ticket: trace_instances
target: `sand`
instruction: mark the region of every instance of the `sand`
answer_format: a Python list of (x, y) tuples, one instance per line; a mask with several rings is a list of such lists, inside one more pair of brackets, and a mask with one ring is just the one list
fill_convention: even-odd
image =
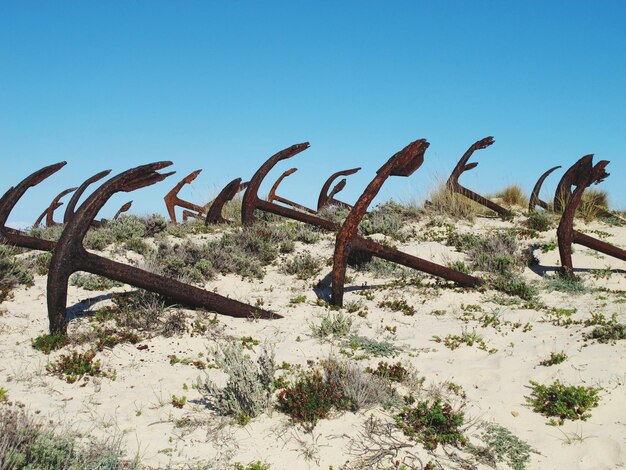
[[(206, 283), (206, 289), (252, 304), (257, 303), (284, 316), (283, 320), (241, 320), (218, 315), (219, 323), (203, 334), (186, 334), (169, 337), (156, 336), (141, 342), (147, 349), (124, 343), (97, 353), (103, 367), (116, 378), (96, 377), (70, 384), (48, 372), (45, 367), (71, 348), (45, 355), (31, 347), (31, 340), (47, 331), (46, 277), (37, 275), (33, 287), (15, 289), (13, 298), (0, 305), (0, 387), (7, 388), (9, 400), (24, 403), (32, 413), (95, 437), (121, 436), (128, 456), (139, 455), (144, 465), (159, 468), (195, 463), (229, 464), (261, 460), (273, 469), (358, 468), (360, 458), (375, 456), (376, 443), (365, 438), (368, 421), (373, 418), (392, 424), (394, 412), (380, 407), (354, 412), (334, 412), (309, 432), (277, 410), (256, 417), (244, 427), (208, 409), (194, 383), (208, 376), (223, 385), (227, 377), (218, 369), (200, 370), (184, 362), (171, 365), (169, 356), (210, 361), (218, 341), (238, 341), (247, 335), (261, 342), (249, 352), (256, 356), (264, 344), (273, 346), (277, 362), (303, 365), (335, 355), (342, 357), (340, 340), (322, 342), (312, 336), (310, 324), (329, 312), (327, 306), (317, 304), (316, 283), (332, 269), (328, 265), (314, 278), (302, 281), (281, 272), (281, 267), (293, 254), (284, 255), (267, 270), (263, 281), (250, 281), (231, 274)], [(423, 388), (446, 388), (449, 381), (462, 387), (465, 397), (451, 395), (459, 406), (463, 402), (469, 440), (479, 444), (480, 422), (498, 423), (535, 448), (527, 469), (613, 469), (626, 467), (626, 340), (604, 344), (584, 337), (593, 327), (555, 325), (546, 320), (546, 309), (524, 308), (523, 302), (504, 306), (507, 296), (491, 290), (470, 290), (445, 286), (421, 287), (350, 270), (344, 302), (357, 302), (367, 314), (364, 318), (353, 313), (357, 334), (391, 342), (402, 350), (396, 357), (353, 359), (362, 367), (400, 361), (425, 379)], [(522, 273), (525, 279), (541, 288), (540, 300), (548, 307), (576, 309), (573, 319), (589, 319), (593, 313), (616, 314), (620, 322), (626, 322), (626, 263), (576, 245), (573, 262), (588, 291), (578, 294), (548, 291), (541, 275), (559, 269), (558, 251), (533, 250), (540, 264)], [(561, 426), (547, 425), (548, 418), (533, 411), (524, 398), (530, 395), (530, 380), (548, 384), (556, 379), (566, 384), (600, 387), (601, 401), (586, 421), (567, 421)], [(367, 463), (367, 467), (388, 468), (398, 461), (417, 468), (430, 461), (442, 468), (491, 468), (476, 461), (466, 450), (437, 448), (433, 453), (396, 430), (394, 435), (408, 446)], [(466, 258), (440, 241), (420, 240), (433, 237), (424, 220), (409, 227), (416, 235), (404, 243), (392, 242), (407, 252), (442, 264)], [(483, 338), (488, 351), (464, 344), (453, 350), (433, 339), (465, 331), (475, 331)], [(111, 302), (109, 292), (94, 292), (70, 286), (68, 306), (91, 298), (93, 311)], [(475, 223), (456, 223), (458, 231), (478, 233), (517, 226), (521, 223), (479, 218)], [(600, 230), (610, 243), (626, 247), (626, 227), (611, 227), (597, 222), (578, 226), (583, 231)], [(334, 237), (326, 234), (315, 245), (296, 244), (296, 253), (308, 252), (326, 260), (332, 256)], [(478, 305), (486, 313), (495, 313), (502, 323), (500, 330), (466, 318), (467, 305)], [(417, 311), (411, 316), (379, 306), (382, 300), (403, 299)], [(539, 365), (551, 352), (566, 352), (565, 362), (547, 368)], [(557, 240), (554, 229), (521, 243), (528, 245)], [(181, 410), (171, 406), (171, 395), (186, 396), (187, 402)], [(69, 331), (79, 329), (88, 319), (72, 320)], [(290, 304), (290, 300), (301, 295), (307, 296), (304, 303)], [(446, 452), (466, 458), (464, 467)], [(372, 298), (360, 295), (369, 288)], [(116, 254), (120, 260), (128, 259), (124, 253)], [(130, 290), (124, 286), (113, 291)]]

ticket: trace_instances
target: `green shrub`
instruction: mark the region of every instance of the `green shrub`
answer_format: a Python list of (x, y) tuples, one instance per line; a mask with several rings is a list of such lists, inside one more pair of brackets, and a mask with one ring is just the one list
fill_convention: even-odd
[(529, 228), (540, 232), (544, 232), (551, 229), (553, 226), (553, 222), (550, 216), (544, 211), (532, 211), (528, 216), (525, 225)]
[(410, 316), (414, 315), (416, 312), (415, 308), (407, 303), (404, 299), (396, 299), (392, 300), (383, 301), (379, 303), (379, 307), (386, 308), (396, 312), (401, 312), (405, 315)]
[(320, 272), (322, 264), (319, 258), (313, 257), (310, 253), (306, 252), (306, 253), (301, 254), (286, 262), (283, 266), (283, 270), (286, 274), (295, 275), (299, 279), (304, 280), (312, 278)]
[(0, 244), (0, 303), (11, 295), (11, 291), (18, 285), (32, 285), (34, 277), (32, 273), (32, 269), (28, 266), (25, 260), (16, 256), (20, 251), (16, 248), (8, 245)]
[(360, 224), (361, 233), (366, 236), (380, 233), (400, 241), (406, 240), (407, 236), (400, 231), (407, 222), (417, 221), (419, 217), (419, 213), (416, 209), (404, 206), (393, 201), (389, 201), (377, 206), (366, 214)]
[(396, 418), (396, 425), (407, 435), (421, 442), (426, 449), (435, 450), (439, 444), (461, 446), (465, 445), (467, 441), (460, 428), (464, 423), (464, 413), (460, 411), (454, 411), (450, 404), (439, 399), (432, 402), (424, 401), (418, 403), (414, 406), (405, 406), (402, 411)]
[(42, 352), (45, 354), (50, 354), (51, 351), (57, 350), (63, 347), (69, 343), (69, 339), (65, 334), (61, 333), (54, 334), (44, 334), (37, 337), (32, 341), (32, 346), (33, 348)]
[(300, 375), (296, 380), (294, 384), (280, 391), (278, 395), (278, 402), (281, 410), (288, 414), (297, 421), (303, 422), (306, 426), (314, 427), (318, 420), (327, 417), (334, 404), (338, 402), (340, 398), (339, 391), (326, 381), (319, 370), (314, 370)]
[(577, 386), (568, 386), (564, 385), (557, 379), (550, 385), (543, 385), (533, 381), (530, 382), (532, 390), (531, 396), (526, 398), (527, 402), (531, 405), (534, 411), (542, 414), (545, 416), (558, 418), (558, 421), (551, 419), (549, 424), (563, 424), (565, 419), (578, 420), (585, 420), (592, 415), (588, 412), (590, 409), (597, 406), (600, 400), (599, 392), (600, 388)]
[(405, 381), (409, 376), (409, 372), (399, 361), (395, 364), (390, 364), (382, 361), (378, 363), (378, 365), (376, 369), (367, 368), (366, 371), (375, 375), (382, 378), (387, 379), (391, 381), (400, 383)]
[(126, 215), (124, 214), (114, 220), (108, 221), (106, 227), (110, 232), (114, 240), (118, 242), (125, 242), (131, 239), (144, 237), (146, 233), (146, 227), (141, 218), (135, 215)]
[(92, 274), (80, 272), (77, 272), (70, 277), (70, 284), (90, 291), (104, 291), (112, 288), (122, 286), (120, 282), (100, 276)]
[(626, 339), (626, 324), (620, 323), (613, 321), (605, 325), (598, 326), (593, 329), (591, 333), (587, 336), (588, 338), (595, 339), (602, 343), (614, 342), (618, 340)]
[(99, 228), (93, 228), (88, 231), (84, 239), (83, 244), (85, 248), (90, 249), (101, 251), (114, 242), (114, 238), (111, 233), (109, 229), (105, 227), (101, 227)]

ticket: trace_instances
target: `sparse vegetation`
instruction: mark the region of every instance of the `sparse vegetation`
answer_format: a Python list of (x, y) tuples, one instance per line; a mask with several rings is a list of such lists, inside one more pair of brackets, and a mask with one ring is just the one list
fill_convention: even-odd
[(320, 272), (322, 264), (320, 259), (316, 258), (306, 251), (304, 254), (301, 254), (286, 262), (283, 269), (286, 274), (292, 275), (296, 275), (297, 278), (304, 280), (309, 279), (315, 276)]
[(539, 365), (546, 366), (546, 367), (559, 364), (565, 361), (568, 357), (563, 351), (556, 353), (555, 352), (551, 352), (549, 358), (543, 360), (539, 362)]
[(310, 326), (313, 336), (319, 339), (325, 339), (331, 336), (335, 338), (340, 338), (350, 335), (352, 331), (353, 321), (352, 317), (341, 312), (329, 312), (320, 316), (320, 324), (315, 324), (311, 323)]
[(407, 303), (405, 299), (396, 299), (394, 300), (389, 300), (383, 301), (379, 303), (379, 307), (386, 308), (392, 311), (401, 312), (405, 315), (410, 316), (414, 315), (416, 312), (415, 308)]
[(16, 256), (20, 253), (18, 249), (8, 245), (0, 244), (0, 302), (4, 301), (11, 295), (11, 291), (18, 285), (32, 285), (33, 279), (33, 275), (31, 270), (23, 259)]
[(432, 215), (438, 215), (451, 218), (457, 220), (467, 220), (472, 221), (481, 211), (478, 205), (469, 199), (455, 192), (449, 188), (445, 182), (441, 182), (429, 195), (429, 199), (430, 203), (425, 206), (426, 211)]
[(527, 219), (525, 223), (528, 228), (541, 232), (545, 232), (553, 227), (553, 223), (552, 219), (549, 214), (545, 211), (534, 211), (529, 214)]
[(480, 438), (484, 443), (484, 446), (479, 446), (469, 445), (468, 450), (480, 461), (495, 468), (498, 463), (505, 462), (514, 470), (525, 470), (530, 459), (531, 453), (539, 454), (539, 452), (527, 443), (520, 439), (503, 426), (493, 423), (483, 423)]
[(70, 284), (90, 291), (105, 291), (122, 285), (121, 283), (104, 277), (92, 274), (77, 272), (70, 277)]
[(95, 351), (88, 351), (84, 353), (80, 353), (76, 351), (72, 351), (70, 355), (62, 355), (56, 362), (48, 364), (47, 370), (64, 378), (69, 383), (74, 383), (85, 375), (92, 376), (98, 376), (103, 374), (99, 360), (94, 360), (96, 353)]

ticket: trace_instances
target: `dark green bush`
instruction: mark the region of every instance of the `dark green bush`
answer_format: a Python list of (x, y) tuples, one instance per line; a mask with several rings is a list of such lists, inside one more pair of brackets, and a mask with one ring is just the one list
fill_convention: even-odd
[(465, 445), (467, 441), (460, 428), (464, 423), (464, 413), (460, 411), (454, 411), (450, 404), (439, 399), (433, 402), (423, 401), (418, 403), (414, 406), (405, 406), (402, 411), (396, 418), (396, 425), (403, 430), (405, 434), (421, 442), (426, 449), (435, 450), (439, 444), (461, 446)]
[[(558, 424), (563, 424), (565, 419), (578, 420), (585, 420), (592, 415), (587, 411), (599, 404), (600, 398), (599, 394), (600, 388), (577, 386), (568, 386), (564, 385), (557, 379), (550, 385), (543, 385), (531, 380), (532, 391), (531, 396), (526, 398), (527, 402), (531, 405), (534, 411), (542, 414), (545, 416), (558, 418)], [(556, 424), (555, 420), (551, 420), (549, 424)]]

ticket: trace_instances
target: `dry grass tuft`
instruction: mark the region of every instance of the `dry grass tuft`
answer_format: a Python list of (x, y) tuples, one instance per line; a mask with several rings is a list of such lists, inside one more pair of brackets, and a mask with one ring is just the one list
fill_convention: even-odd
[(457, 220), (459, 219), (473, 221), (480, 211), (475, 202), (455, 192), (448, 187), (445, 182), (439, 182), (437, 186), (430, 192), (429, 196), (430, 204), (425, 205), (425, 210), (431, 215), (436, 215), (447, 216)]
[(501, 198), (502, 202), (510, 206), (515, 206), (526, 207), (528, 204), (528, 197), (523, 190), (520, 185), (516, 184), (508, 186), (501, 191), (497, 193), (497, 197)]

